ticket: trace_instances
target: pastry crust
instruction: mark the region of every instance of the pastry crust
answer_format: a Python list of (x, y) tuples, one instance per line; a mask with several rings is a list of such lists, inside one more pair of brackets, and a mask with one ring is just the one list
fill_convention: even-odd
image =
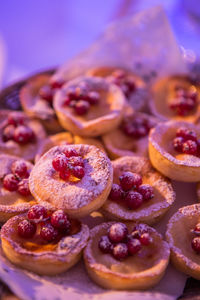
[(200, 222), (200, 204), (193, 204), (179, 209), (171, 218), (167, 226), (166, 237), (171, 249), (171, 260), (175, 267), (180, 271), (199, 280), (200, 280), (200, 256), (194, 252), (191, 246), (192, 236), (191, 230), (196, 226), (196, 224)]
[(150, 225), (155, 223), (160, 220), (163, 216), (168, 210), (171, 206), (175, 200), (176, 196), (175, 192), (172, 187), (171, 183), (168, 179), (164, 177), (154, 169), (152, 167), (148, 159), (140, 157), (126, 157), (120, 158), (112, 162), (113, 170), (113, 182), (119, 184), (119, 177), (124, 172), (130, 171), (131, 172), (141, 174), (144, 184), (149, 184), (153, 187), (154, 191), (154, 198), (149, 201), (142, 204), (142, 206), (135, 210), (130, 210), (124, 206), (119, 204), (121, 203), (115, 202), (108, 198), (102, 208), (102, 213), (110, 219), (118, 220), (143, 222)]
[[(76, 217), (81, 217), (87, 215), (91, 212), (96, 210), (101, 207), (106, 200), (111, 189), (113, 177), (113, 171), (111, 163), (104, 152), (94, 146), (79, 144), (80, 145), (59, 146), (52, 148), (40, 158), (40, 159), (36, 164), (31, 172), (29, 182), (30, 190), (32, 194), (38, 202), (42, 201), (50, 203), (58, 209), (62, 209), (71, 216)], [(85, 176), (78, 182), (66, 182), (59, 178), (59, 174), (52, 168), (52, 161), (55, 156), (63, 152), (65, 148), (74, 149), (84, 158), (85, 164), (84, 162)]]
[(200, 158), (192, 155), (184, 154), (180, 154), (174, 150), (172, 142), (177, 130), (182, 127), (196, 131), (198, 138), (200, 134), (199, 130), (200, 129), (193, 124), (186, 122), (167, 121), (169, 122), (159, 124), (151, 130), (149, 137), (149, 154), (150, 160), (153, 166), (160, 172), (166, 176), (174, 180), (182, 181), (187, 182), (198, 182), (200, 179)]
[[(108, 83), (107, 81), (102, 78), (90, 77), (79, 77), (64, 85), (62, 89), (57, 92), (54, 99), (54, 107), (59, 120), (62, 126), (74, 134), (86, 137), (95, 137), (103, 134), (117, 127), (121, 120), (122, 119), (125, 100), (124, 96), (120, 89), (116, 86)], [(74, 113), (72, 108), (68, 106), (63, 106), (63, 102), (66, 94), (66, 91), (69, 86), (78, 84), (83, 81), (87, 83), (92, 86), (95, 90), (99, 92), (101, 96), (100, 103), (96, 106), (91, 107), (88, 113), (84, 116), (79, 116)]]
[(45, 246), (38, 245), (34, 243), (28, 242), (24, 239), (20, 238), (17, 233), (17, 225), (20, 221), (24, 219), (24, 216), (16, 216), (8, 220), (3, 226), (1, 230), (1, 238), (2, 246), (4, 253), (9, 260), (14, 264), (20, 267), (40, 275), (47, 275), (52, 276), (66, 271), (79, 261), (83, 249), (86, 245), (87, 241), (89, 237), (89, 230), (87, 225), (81, 224), (80, 229), (77, 233), (62, 238), (58, 243), (54, 244), (47, 244), (45, 248)]
[[(141, 289), (142, 290), (150, 288), (156, 285), (160, 281), (164, 274), (168, 264), (170, 251), (167, 243), (163, 240), (161, 235), (154, 229), (146, 225), (150, 233), (153, 237), (153, 241), (152, 246), (148, 246), (143, 250), (133, 256), (128, 258), (121, 262), (116, 260), (109, 254), (103, 254), (98, 248), (98, 241), (101, 236), (107, 234), (108, 228), (114, 223), (110, 222), (111, 223), (103, 223), (93, 228), (90, 234), (90, 239), (84, 251), (84, 259), (87, 271), (92, 280), (93, 280), (99, 285), (105, 288), (121, 290)], [(129, 230), (133, 228), (134, 224), (128, 223), (128, 228)]]

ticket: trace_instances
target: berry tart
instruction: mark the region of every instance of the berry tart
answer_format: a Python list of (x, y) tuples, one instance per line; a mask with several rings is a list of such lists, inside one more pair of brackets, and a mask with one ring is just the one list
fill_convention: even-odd
[(118, 86), (108, 83), (104, 78), (90, 77), (79, 77), (67, 83), (56, 93), (54, 101), (54, 107), (59, 120), (62, 126), (74, 134), (87, 137), (93, 137), (98, 136), (114, 129), (120, 122), (122, 118), (125, 101), (125, 97)]
[(41, 275), (55, 275), (63, 272), (67, 270), (77, 263), (81, 256), (83, 248), (86, 246), (89, 235), (89, 230), (87, 225), (81, 224), (78, 220), (71, 219), (65, 214), (63, 210), (58, 210), (52, 211), (41, 205), (34, 205), (29, 209), (28, 213), (13, 217), (4, 224), (1, 230), (1, 239), (3, 251), (7, 258), (14, 264), (18, 266)]
[(0, 157), (0, 218), (0, 222), (4, 222), (14, 215), (26, 212), (35, 201), (34, 200), (30, 193), (29, 186), (29, 176), (33, 166), (31, 163), (22, 159), (11, 155), (1, 154)]
[(125, 289), (129, 290), (132, 289), (147, 289), (153, 287), (160, 281), (164, 274), (168, 264), (170, 251), (167, 243), (163, 240), (161, 235), (154, 229), (145, 224), (133, 224), (116, 223), (111, 222), (107, 223), (103, 223), (95, 227), (91, 230), (90, 239), (84, 251), (84, 259), (87, 271), (92, 280), (101, 286), (105, 288), (122, 290)]
[(62, 132), (55, 135), (49, 136), (41, 143), (37, 153), (35, 157), (35, 162), (37, 162), (41, 156), (51, 148), (55, 146), (65, 145), (74, 144), (83, 144), (94, 145), (101, 149), (101, 150), (105, 151), (103, 146), (100, 140), (99, 139), (91, 138), (85, 138), (78, 136), (74, 136), (69, 132)]
[(0, 154), (4, 153), (21, 157), (27, 160), (33, 160), (37, 152), (40, 143), (46, 136), (45, 130), (41, 124), (37, 121), (29, 118), (22, 112), (13, 112), (6, 110), (1, 110), (0, 113)]
[(171, 258), (172, 262), (178, 270), (188, 275), (200, 280), (200, 204), (193, 204), (179, 209), (171, 218), (167, 226), (166, 237), (171, 249)]
[(148, 98), (147, 89), (145, 82), (138, 76), (137, 76), (130, 71), (129, 70), (125, 70), (121, 68), (109, 67), (97, 67), (99, 68), (90, 69), (87, 73), (87, 75), (92, 76), (94, 76), (106, 78), (106, 80), (110, 83), (117, 85), (121, 89), (125, 96), (128, 104), (135, 110), (133, 111), (139, 111), (143, 109), (144, 109), (146, 102)]
[(126, 115), (124, 116), (123, 120), (119, 126), (112, 131), (106, 134), (102, 137), (105, 147), (110, 157), (114, 159), (125, 156), (148, 156), (148, 134), (151, 128), (157, 125), (157, 119), (152, 116), (142, 113), (131, 113), (128, 111), (126, 111)]
[(30, 189), (32, 194), (38, 202), (44, 201), (49, 203), (58, 209), (62, 209), (71, 216), (76, 217), (81, 217), (87, 215), (101, 207), (106, 200), (111, 190), (113, 177), (113, 171), (111, 163), (105, 153), (96, 147), (91, 145), (85, 145), (81, 144), (79, 145), (57, 146), (52, 148), (41, 157), (34, 167), (31, 173), (29, 183)]
[(158, 221), (171, 206), (175, 199), (175, 193), (169, 180), (164, 177), (154, 169), (152, 167), (148, 159), (141, 157), (130, 157), (126, 156), (118, 159), (112, 162), (113, 170), (113, 185), (109, 196), (102, 208), (102, 214), (111, 219), (118, 220), (120, 219), (126, 221), (135, 221), (144, 222), (150, 225)]
[(150, 107), (153, 114), (158, 117), (164, 120), (172, 119), (178, 121), (185, 121), (193, 123), (197, 122), (200, 116), (200, 107), (199, 103), (200, 99), (200, 86), (190, 78), (184, 75), (175, 75), (177, 76), (172, 76), (162, 79), (155, 83), (152, 89), (152, 99), (150, 103)]
[(151, 130), (149, 137), (149, 155), (152, 165), (159, 171), (166, 176), (174, 180), (180, 181), (191, 182), (196, 182), (200, 181), (200, 145), (199, 141), (200, 135), (200, 131), (198, 127), (191, 123), (178, 121), (169, 121), (165, 123), (158, 124), (155, 128)]
[(53, 98), (56, 91), (65, 83), (61, 80), (57, 81), (52, 81), (51, 76), (46, 74), (47, 75), (40, 75), (36, 76), (26, 83), (22, 88), (20, 92), (20, 101), (24, 111), (31, 117), (35, 118), (41, 121), (44, 126), (48, 132), (52, 133), (56, 133), (62, 130), (62, 128), (59, 123), (56, 116), (55, 112), (53, 108)]

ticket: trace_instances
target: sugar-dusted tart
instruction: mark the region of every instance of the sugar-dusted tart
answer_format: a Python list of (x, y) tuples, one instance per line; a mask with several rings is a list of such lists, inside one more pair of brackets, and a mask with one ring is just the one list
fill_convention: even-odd
[(175, 193), (169, 180), (163, 176), (153, 168), (147, 158), (139, 157), (130, 157), (126, 156), (112, 161), (113, 171), (113, 185), (109, 196), (107, 200), (104, 204), (101, 210), (104, 215), (110, 219), (128, 221), (136, 221), (152, 224), (156, 222), (164, 215), (174, 202), (175, 198)]
[(116, 128), (122, 119), (125, 101), (125, 97), (120, 88), (115, 85), (108, 83), (105, 79), (97, 77), (79, 77), (65, 84), (56, 94), (54, 100), (54, 107), (59, 120), (62, 126), (74, 134), (87, 137), (93, 137), (101, 135)]
[(200, 85), (198, 84), (187, 75), (176, 75), (159, 79), (154, 85), (152, 89), (152, 98), (150, 102), (150, 107), (153, 114), (163, 120), (168, 120), (185, 121), (195, 123), (199, 120), (200, 116)]
[(199, 280), (200, 280), (200, 204), (193, 204), (179, 209), (171, 218), (167, 226), (166, 237), (171, 249), (171, 259), (176, 268), (182, 272)]
[(41, 157), (34, 167), (30, 175), (29, 185), (32, 194), (38, 202), (42, 201), (47, 202), (59, 209), (62, 209), (71, 216), (76, 217), (81, 217), (87, 215), (91, 212), (96, 210), (101, 207), (106, 200), (110, 192), (113, 178), (113, 169), (110, 161), (104, 152), (92, 145), (78, 144), (80, 145), (57, 146), (52, 148)]
[(159, 171), (166, 176), (170, 178), (178, 181), (193, 182), (198, 182), (200, 179), (200, 149), (199, 144), (200, 132), (200, 128), (191, 123), (180, 121), (167, 121), (169, 122), (159, 124), (151, 130), (149, 137), (149, 155), (152, 165)]
[(116, 223), (111, 222), (107, 223), (103, 223), (95, 227), (91, 230), (90, 239), (84, 251), (84, 259), (87, 271), (92, 280), (102, 287), (111, 289), (124, 290), (148, 289), (154, 286), (160, 281), (164, 274), (168, 264), (170, 251), (167, 243), (163, 240), (161, 235), (154, 229), (144, 224), (139, 224), (129, 223), (126, 225), (122, 223)]
[(112, 67), (107, 67), (109, 66), (105, 67), (99, 67), (88, 70), (87, 74), (90, 76), (94, 76), (106, 78), (110, 83), (115, 84), (120, 87), (125, 96), (127, 100), (127, 102), (134, 110), (135, 111), (139, 111), (143, 109), (144, 109), (146, 102), (148, 98), (148, 93), (146, 85), (142, 78), (133, 73), (129, 70), (126, 70), (122, 68)]
[(14, 112), (7, 110), (1, 110), (0, 113), (0, 154), (4, 154), (2, 153), (18, 156), (23, 158), (26, 160), (33, 160), (38, 150), (41, 141), (46, 137), (46, 133), (43, 127), (39, 122), (28, 117), (25, 113), (21, 112)]
[(83, 144), (94, 145), (101, 149), (105, 151), (103, 145), (99, 139), (91, 138), (86, 138), (78, 136), (74, 136), (69, 132), (63, 132), (50, 136), (49, 136), (41, 142), (40, 146), (37, 153), (35, 157), (35, 162), (37, 162), (41, 156), (51, 148), (55, 146), (65, 145), (70, 144)]
[(156, 126), (158, 120), (154, 117), (144, 113), (134, 113), (127, 110), (124, 116), (122, 122), (118, 126), (118, 127), (102, 136), (103, 141), (106, 149), (110, 157), (114, 159), (125, 156), (148, 156), (148, 133), (152, 127)]
[(35, 201), (34, 200), (30, 193), (28, 181), (29, 181), (29, 176), (33, 166), (31, 163), (20, 158), (13, 156), (4, 154), (0, 154), (0, 222), (4, 222), (13, 216), (22, 213), (26, 212)]
[(1, 239), (3, 251), (7, 258), (14, 264), (20, 267), (41, 275), (55, 275), (63, 272), (67, 270), (77, 263), (81, 256), (83, 248), (85, 247), (89, 236), (89, 230), (87, 226), (76, 220), (70, 219), (68, 217), (62, 210), (52, 211), (47, 210), (45, 206), (35, 205), (29, 209), (28, 214), (23, 214), (9, 219), (3, 226), (1, 230)]
[(56, 133), (62, 130), (62, 128), (59, 123), (52, 105), (54, 95), (56, 90), (60, 88), (64, 82), (59, 82), (51, 81), (51, 75), (45, 74), (41, 74), (43, 75), (38, 75), (30, 79), (22, 88), (20, 92), (20, 101), (24, 111), (31, 117), (35, 118), (41, 121), (44, 126), (48, 132), (52, 133)]

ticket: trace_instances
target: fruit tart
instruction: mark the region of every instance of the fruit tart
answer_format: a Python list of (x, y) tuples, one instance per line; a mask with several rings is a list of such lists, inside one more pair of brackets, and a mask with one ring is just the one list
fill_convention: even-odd
[(130, 157), (126, 156), (118, 159), (112, 162), (113, 170), (113, 185), (109, 196), (107, 200), (104, 204), (101, 210), (103, 214), (109, 219), (129, 221), (135, 221), (144, 222), (148, 224), (152, 224), (158, 221), (171, 206), (175, 199), (175, 193), (169, 180), (164, 177), (154, 169), (152, 167), (148, 159), (141, 157)]
[(193, 204), (179, 209), (171, 218), (167, 226), (166, 238), (170, 246), (171, 250), (171, 258), (172, 262), (178, 270), (199, 280), (200, 280), (200, 204)]
[(94, 77), (79, 77), (65, 84), (56, 94), (54, 100), (54, 107), (59, 120), (62, 126), (74, 134), (87, 137), (94, 137), (105, 133), (117, 127), (121, 120), (123, 115), (123, 110), (125, 102), (125, 98), (118, 86), (108, 83), (105, 79)]
[(62, 209), (71, 216), (76, 217), (80, 217), (85, 216), (101, 207), (109, 195), (111, 189), (113, 177), (113, 171), (111, 163), (106, 154), (95, 146), (80, 144), (78, 145), (71, 145), (57, 146), (52, 148), (41, 157), (34, 167), (30, 175), (29, 186), (32, 194), (39, 203), (41, 201), (49, 203), (58, 209)]
[(107, 81), (120, 87), (126, 98), (127, 102), (134, 110), (135, 111), (139, 111), (143, 109), (144, 109), (146, 102), (148, 98), (147, 89), (146, 85), (142, 78), (134, 74), (129, 70), (126, 70), (122, 68), (110, 67), (98, 67), (96, 68), (91, 69), (86, 73), (90, 76), (94, 76), (106, 78)]
[(1, 239), (3, 251), (7, 258), (14, 264), (18, 266), (41, 275), (55, 275), (63, 272), (67, 270), (77, 263), (81, 256), (83, 248), (85, 247), (89, 236), (89, 230), (87, 225), (82, 224), (78, 221), (70, 218), (65, 214), (63, 210), (58, 210), (52, 211), (41, 205), (34, 205), (29, 209), (28, 213), (13, 217), (4, 224), (1, 230)]
[(151, 130), (149, 137), (149, 155), (152, 165), (160, 172), (166, 176), (170, 178), (178, 181), (193, 182), (198, 182), (200, 179), (200, 146), (199, 142), (200, 134), (200, 130), (198, 127), (191, 123), (180, 121), (169, 121), (167, 122), (158, 124), (155, 128)]
[(22, 213), (26, 212), (35, 201), (34, 200), (30, 193), (29, 186), (29, 176), (33, 166), (31, 163), (20, 158), (13, 156), (4, 154), (0, 154), (0, 215), (0, 222), (4, 222), (13, 216)]
[(170, 253), (168, 244), (163, 240), (161, 235), (154, 229), (145, 224), (139, 224), (129, 223), (126, 225), (123, 223), (116, 223), (111, 222), (107, 223), (103, 223), (95, 227), (91, 230), (90, 239), (84, 251), (84, 259), (87, 271), (92, 280), (101, 286), (105, 288), (121, 290), (126, 289), (142, 289), (140, 290), (151, 288), (159, 282), (163, 276), (167, 267)]
[(200, 104), (199, 106), (200, 98), (200, 86), (193, 80), (189, 76), (183, 75), (175, 75), (161, 79), (157, 82), (155, 84), (152, 89), (152, 98), (150, 103), (150, 107), (153, 114), (158, 117), (164, 120), (168, 120), (170, 119), (178, 121), (185, 121), (193, 123), (197, 122), (200, 116)]
[(30, 79), (22, 88), (20, 92), (20, 101), (24, 111), (31, 117), (33, 117), (41, 121), (44, 126), (48, 132), (52, 133), (56, 133), (62, 130), (62, 128), (59, 123), (56, 116), (55, 112), (53, 108), (53, 99), (55, 92), (65, 83), (61, 80), (57, 81), (51, 81), (51, 75), (45, 74), (42, 75), (38, 75)]
[(152, 116), (142, 113), (134, 113), (127, 111), (120, 125), (112, 131), (102, 136), (103, 141), (106, 149), (110, 157), (114, 159), (125, 156), (148, 156), (148, 134), (151, 128), (157, 124), (157, 119)]
[(62, 132), (51, 136), (49, 136), (41, 143), (37, 153), (35, 157), (35, 162), (37, 162), (41, 156), (51, 148), (55, 146), (65, 145), (74, 144), (83, 144), (94, 145), (101, 149), (101, 150), (105, 151), (103, 145), (99, 139), (91, 138), (86, 138), (78, 136), (74, 136), (69, 132)]
[(27, 160), (33, 160), (37, 152), (40, 143), (46, 136), (45, 130), (41, 124), (37, 121), (29, 118), (22, 112), (13, 112), (6, 110), (1, 110), (0, 113), (0, 154), (4, 153), (21, 157)]

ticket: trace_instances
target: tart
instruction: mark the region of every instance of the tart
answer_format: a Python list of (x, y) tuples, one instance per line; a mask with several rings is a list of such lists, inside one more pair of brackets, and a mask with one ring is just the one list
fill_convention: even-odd
[(146, 85), (142, 78), (133, 73), (129, 70), (126, 70), (122, 68), (110, 67), (99, 67), (91, 69), (87, 72), (87, 75), (92, 76), (102, 77), (107, 79), (109, 83), (115, 84), (120, 87), (125, 96), (127, 100), (127, 102), (134, 110), (135, 111), (139, 111), (143, 109), (144, 109), (146, 102), (148, 98), (147, 89)]
[(30, 193), (28, 183), (28, 178), (33, 166), (31, 163), (22, 159), (11, 155), (1, 154), (0, 157), (0, 167), (1, 165), (0, 172), (0, 222), (5, 222), (11, 217), (18, 214), (26, 212), (35, 201), (34, 200)]
[(1, 239), (3, 251), (7, 258), (14, 264), (20, 267), (40, 275), (47, 275), (52, 276), (63, 272), (67, 270), (77, 263), (81, 256), (83, 248), (85, 247), (89, 236), (89, 230), (87, 225), (82, 224), (78, 221), (69, 219), (62, 210), (60, 210), (53, 212), (48, 212), (44, 219), (44, 207), (40, 207), (39, 205), (35, 205), (28, 211), (28, 215), (24, 214), (9, 219), (3, 226), (1, 230)]
[(200, 132), (198, 127), (191, 123), (178, 121), (167, 121), (169, 122), (159, 124), (151, 130), (149, 137), (149, 155), (152, 165), (160, 172), (166, 176), (174, 180), (188, 182), (198, 182), (200, 179), (200, 165), (199, 148), (199, 144)]
[[(84, 251), (84, 259), (87, 271), (92, 280), (96, 282), (99, 285), (105, 288), (121, 290), (140, 289), (142, 290), (150, 288), (154, 286), (160, 281), (164, 274), (168, 264), (170, 251), (167, 243), (163, 241), (162, 237), (155, 229), (143, 224), (136, 225), (129, 223), (126, 225), (122, 223), (110, 223), (103, 223), (93, 228), (90, 234), (90, 239)], [(119, 226), (123, 230), (117, 230)], [(135, 232), (140, 235), (135, 236)]]
[(144, 222), (148, 224), (152, 224), (158, 221), (164, 215), (174, 202), (175, 198), (175, 193), (169, 180), (164, 177), (154, 169), (152, 167), (148, 159), (141, 157), (127, 157), (120, 158), (112, 161), (113, 171), (113, 185), (109, 196), (101, 210), (103, 214), (110, 219), (128, 221)]
[(62, 126), (74, 134), (86, 137), (93, 137), (98, 136), (112, 130), (117, 127), (121, 120), (123, 115), (123, 110), (125, 102), (125, 98), (122, 92), (116, 85), (110, 84), (103, 78), (91, 77), (79, 77), (67, 83), (56, 93), (54, 101), (54, 107), (59, 120)]
[(63, 82), (57, 83), (50, 81), (51, 75), (44, 74), (42, 75), (38, 75), (29, 80), (22, 88), (20, 92), (20, 101), (24, 111), (31, 117), (35, 118), (41, 121), (43, 125), (47, 130), (48, 132), (52, 133), (56, 133), (63, 130), (58, 121), (54, 110), (52, 104), (55, 91), (60, 88)]
[(123, 119), (120, 125), (112, 131), (102, 136), (103, 141), (106, 149), (110, 157), (114, 159), (125, 156), (148, 156), (148, 136), (149, 130), (157, 124), (157, 119), (152, 116), (142, 113), (133, 113), (126, 110), (126, 114)]
[(101, 149), (101, 150), (105, 151), (102, 144), (100, 140), (93, 138), (85, 138), (78, 136), (74, 136), (69, 132), (62, 132), (51, 136), (49, 136), (41, 143), (37, 153), (35, 157), (35, 162), (37, 162), (41, 156), (51, 148), (55, 146), (71, 144), (83, 144), (94, 145)]
[(150, 104), (150, 108), (153, 114), (157, 117), (163, 120), (168, 120), (185, 121), (195, 123), (199, 120), (200, 114), (200, 104), (199, 106), (200, 98), (200, 86), (193, 80), (189, 76), (183, 75), (176, 75), (164, 78), (156, 82), (152, 89), (152, 98)]
[(193, 204), (179, 209), (171, 218), (167, 226), (166, 237), (171, 249), (171, 260), (175, 267), (180, 271), (199, 280), (200, 280), (200, 242), (199, 232), (200, 228), (200, 204)]
[(25, 113), (21, 112), (14, 112), (6, 110), (1, 110), (0, 113), (0, 154), (6, 154), (18, 156), (23, 158), (26, 160), (33, 160), (36, 154), (41, 141), (46, 137), (46, 133), (42, 125), (38, 121), (28, 118)]
[(111, 189), (113, 177), (113, 172), (111, 163), (104, 152), (94, 146), (79, 144), (80, 145), (57, 146), (52, 148), (41, 157), (34, 167), (30, 175), (29, 186), (32, 194), (38, 202), (43, 201), (49, 203), (58, 209), (62, 209), (71, 216), (76, 217), (81, 217), (87, 215), (101, 207), (106, 200)]

